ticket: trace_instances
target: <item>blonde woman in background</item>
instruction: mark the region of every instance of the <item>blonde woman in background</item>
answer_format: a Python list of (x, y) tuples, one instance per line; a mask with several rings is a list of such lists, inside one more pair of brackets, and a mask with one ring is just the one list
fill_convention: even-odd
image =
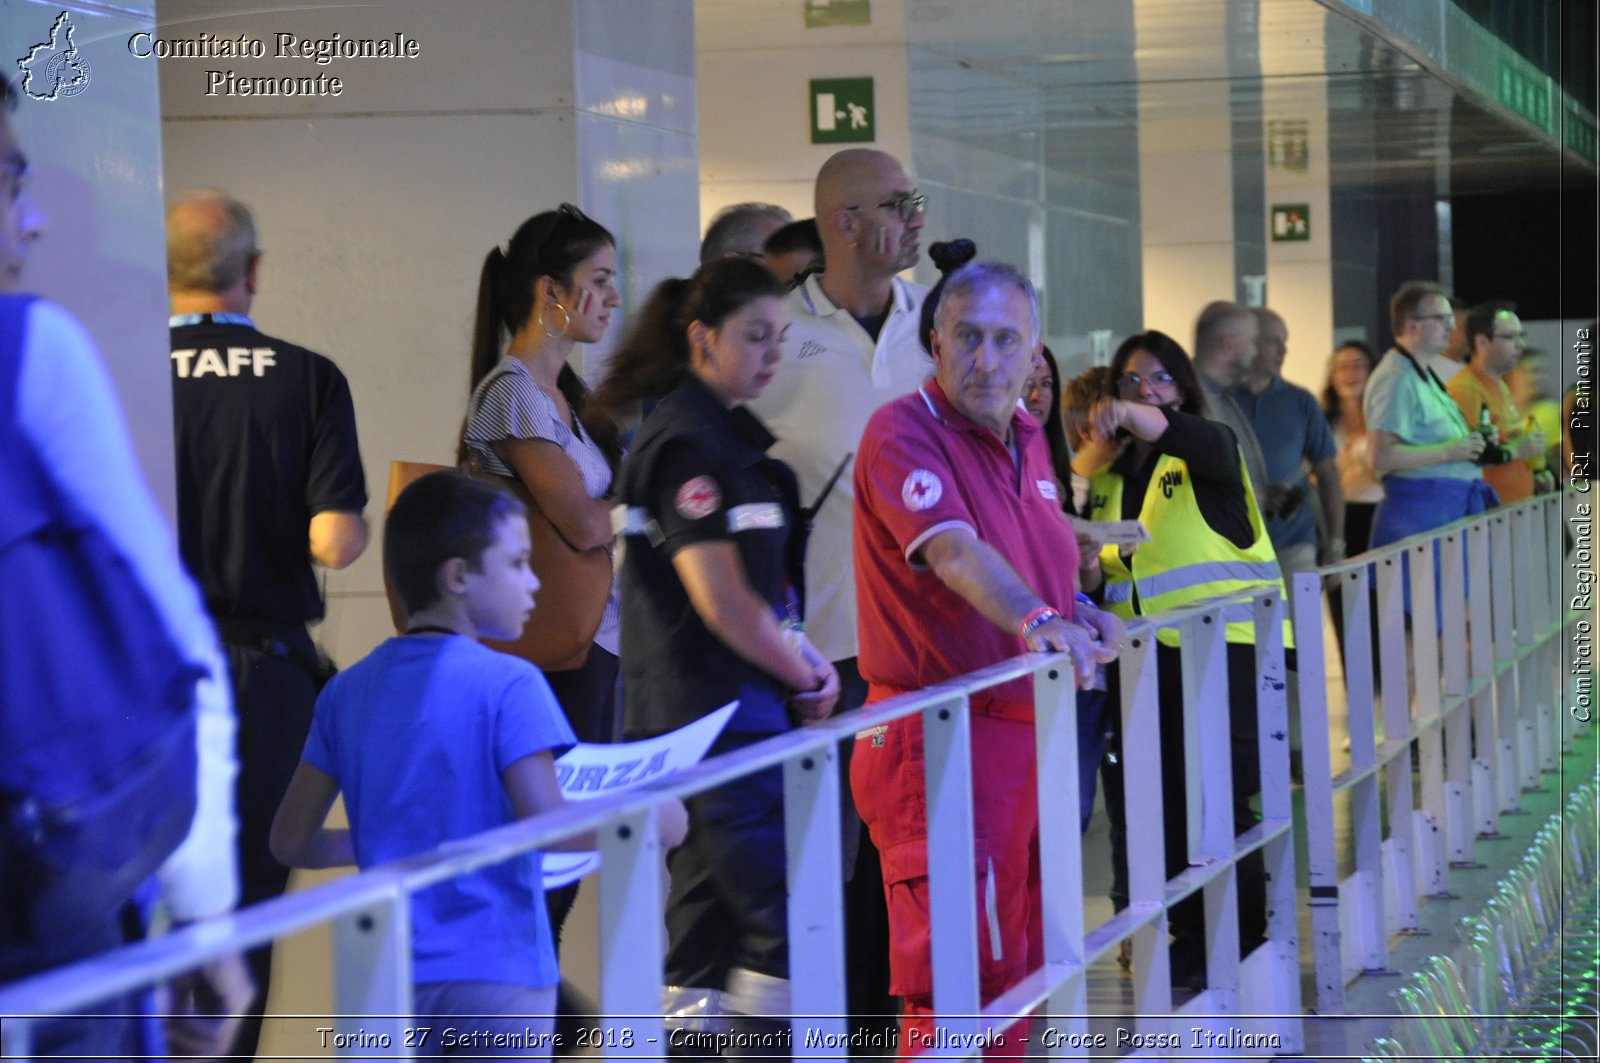
[(1348, 556), (1362, 553), (1368, 548), (1373, 514), (1384, 493), (1381, 481), (1373, 469), (1368, 451), (1367, 429), (1363, 415), (1362, 404), (1367, 381), (1376, 363), (1374, 352), (1363, 342), (1352, 340), (1342, 344), (1330, 355), (1328, 378), (1322, 394), (1322, 405), (1338, 449), (1336, 458), (1345, 501), (1345, 534)]

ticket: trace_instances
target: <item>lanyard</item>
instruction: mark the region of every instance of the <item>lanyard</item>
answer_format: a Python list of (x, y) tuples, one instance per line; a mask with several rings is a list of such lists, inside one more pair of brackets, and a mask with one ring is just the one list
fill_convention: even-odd
[(169, 329), (199, 324), (217, 324), (238, 325), (253, 328), (253, 322), (249, 315), (225, 312), (215, 312), (211, 313), (193, 313), (169, 316)]

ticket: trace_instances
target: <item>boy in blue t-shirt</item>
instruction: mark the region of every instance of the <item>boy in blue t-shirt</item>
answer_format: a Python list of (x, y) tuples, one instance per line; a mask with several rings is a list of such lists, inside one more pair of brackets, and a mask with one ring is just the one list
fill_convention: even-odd
[[(528, 618), (539, 582), (529, 567), (530, 546), (524, 506), (503, 489), (450, 472), (426, 475), (405, 489), (392, 507), (385, 526), (384, 567), (409, 617), (405, 636), (391, 638), (331, 681), (319, 697), (304, 754), (272, 826), (271, 851), (285, 865), (315, 868), (356, 864), (364, 870), (562, 806), (552, 758), (576, 741), (542, 673), (530, 663), (483, 647), (475, 638), (515, 639)], [(539, 853), (535, 852), (439, 883), (412, 895), (414, 1010), (421, 1017), (475, 1016), (434, 1025), (435, 1039), (450, 1027), (464, 1052), (547, 1054), (559, 972), (544, 900)], [(686, 826), (682, 805), (672, 799), (659, 809), (658, 828), (665, 846), (680, 843)], [(324, 828), (328, 810), (343, 791), (350, 829)], [(571, 839), (562, 848), (593, 848), (593, 832)]]

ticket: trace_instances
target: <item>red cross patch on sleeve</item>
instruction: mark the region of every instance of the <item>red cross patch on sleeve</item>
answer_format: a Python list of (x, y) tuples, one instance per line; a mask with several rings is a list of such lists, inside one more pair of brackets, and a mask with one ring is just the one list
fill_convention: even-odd
[(721, 498), (720, 491), (714, 479), (710, 476), (702, 475), (693, 478), (683, 484), (676, 493), (674, 500), (674, 506), (679, 515), (690, 520), (700, 520), (714, 513), (720, 508)]

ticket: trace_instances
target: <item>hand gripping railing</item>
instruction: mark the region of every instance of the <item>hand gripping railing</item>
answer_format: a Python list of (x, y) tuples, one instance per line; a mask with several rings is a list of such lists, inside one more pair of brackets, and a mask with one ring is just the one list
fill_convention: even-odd
[[(1068, 1057), (1092, 1048), (1084, 970), (1131, 938), (1135, 959), (1135, 1035), (1149, 1043), (1199, 1026), (1237, 1053), (1244, 1032), (1266, 1051), (1299, 1052), (1302, 1043), (1294, 916), (1294, 876), (1280, 595), (1270, 591), (1203, 602), (1131, 625), (1122, 655), (1124, 752), (1130, 837), (1130, 908), (1085, 933), (1078, 805), (1075, 700), (1070, 666), (1062, 655), (1027, 655), (721, 756), (670, 780), (582, 803), (1, 987), (0, 1051), (9, 1059), (27, 1059), (36, 1019), (75, 1011), (164, 980), (218, 957), (321, 924), (333, 925), (334, 1000), (329, 1045), (342, 1056), (412, 1057), (409, 896), (421, 888), (542, 847), (577, 831), (596, 829), (604, 862), (598, 875), (600, 1008), (608, 1028), (602, 1048), (607, 1056), (651, 1058), (668, 1054), (661, 1014), (661, 852), (652, 809), (666, 795), (685, 797), (775, 765), (784, 771), (793, 1055), (838, 1058), (847, 1051), (839, 827), (839, 743), (870, 727), (919, 714), (925, 731), (934, 994), (944, 1057), (975, 1056), (985, 1037), (1034, 1012), (1044, 1057)], [(980, 997), (971, 780), (984, 763), (969, 741), (970, 694), (1030, 674), (1034, 678), (1044, 966), (986, 1006)], [(1262, 821), (1235, 838), (1227, 730), (1213, 725), (1226, 691), (1222, 607), (1252, 601), (1257, 631)], [(1167, 882), (1162, 854), (1159, 726), (1155, 676), (1155, 631), (1169, 625), (1182, 631), (1186, 733), (1191, 736), (1187, 788), (1190, 868)], [(1175, 1015), (1167, 975), (1166, 911), (1172, 904), (1198, 891), (1204, 897), (1209, 949), (1206, 990)], [(1262, 849), (1269, 873), (1267, 945), (1242, 964), (1237, 953), (1236, 863)]]
[[(1583, 620), (1562, 598), (1563, 495), (1551, 494), (1493, 510), (1292, 578), (1297, 647), (1317, 1008), (1324, 1015), (1344, 1013), (1344, 987), (1355, 975), (1387, 972), (1389, 935), (1416, 931), (1419, 899), (1449, 896), (1449, 868), (1474, 865), (1476, 838), (1498, 836), (1500, 815), (1519, 812), (1522, 792), (1536, 789), (1571, 745), (1572, 721), (1562, 718), (1561, 635)], [(1323, 649), (1321, 598), (1324, 582), (1341, 587), (1345, 636), (1343, 665), (1350, 751), (1350, 767), (1334, 774), (1328, 718), (1329, 685)], [(1333, 828), (1335, 796), (1348, 793), (1355, 872), (1341, 882)], [(1379, 661), (1373, 662), (1369, 612), (1378, 617)]]

